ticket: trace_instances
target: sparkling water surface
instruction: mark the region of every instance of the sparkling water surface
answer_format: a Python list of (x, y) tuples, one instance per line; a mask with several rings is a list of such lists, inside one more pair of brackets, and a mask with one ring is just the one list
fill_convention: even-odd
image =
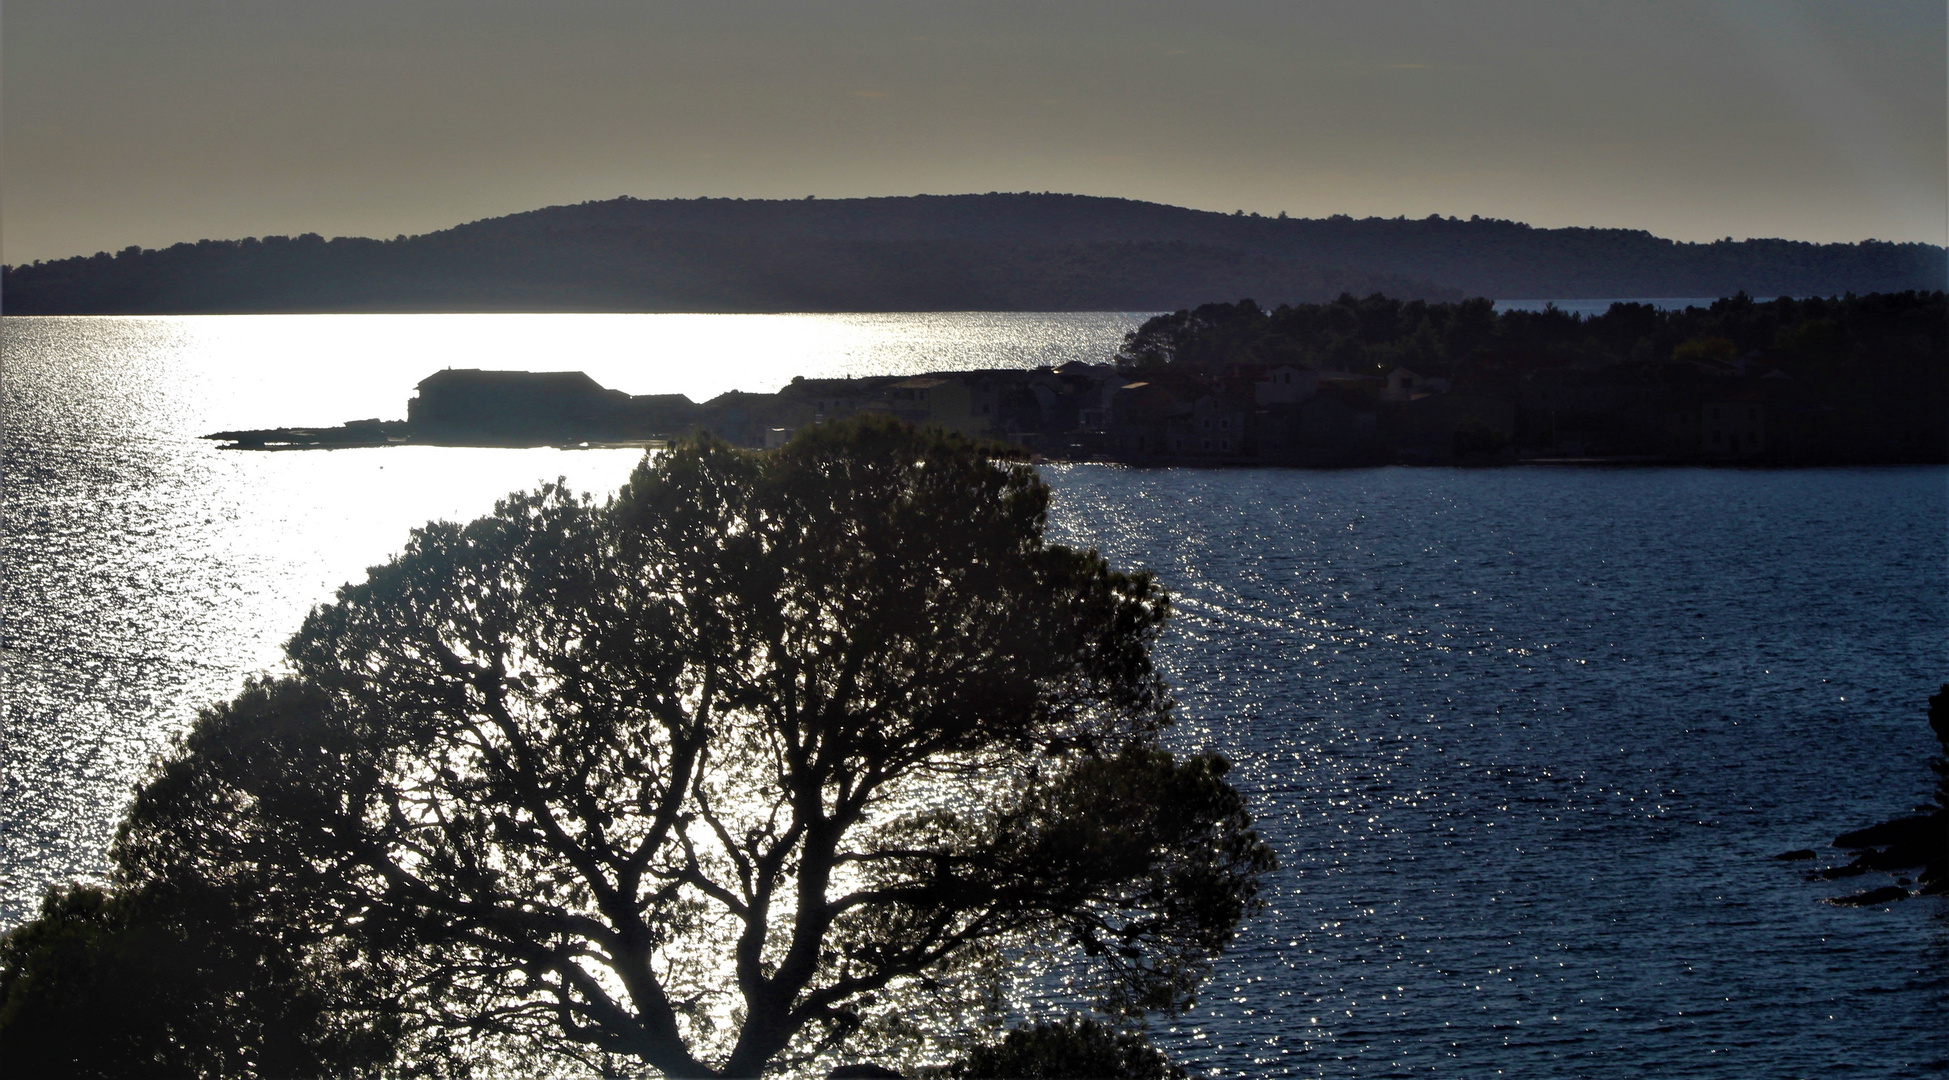
[[(1160, 655), (1182, 701), (1178, 743), (1224, 749), (1281, 859), (1264, 915), (1247, 926), (1191, 1016), (1157, 1025), (1153, 1037), (1200, 1074), (1232, 1076), (1907, 1076), (1949, 1071), (1949, 914), (1938, 899), (1853, 911), (1817, 902), (1865, 881), (1812, 884), (1769, 856), (1902, 811), (1927, 796), (1925, 697), (1949, 675), (1949, 470), (1182, 470), (1049, 466), (1055, 535), (1160, 574), (1179, 608)], [(638, 458), (634, 452), (401, 448), (275, 454), (222, 452), (195, 436), (221, 428), (402, 416), (412, 383), (443, 366), (579, 369), (630, 393), (774, 390), (792, 377), (1103, 360), (1142, 314), (854, 316), (281, 316), (3, 320), (5, 493), (0, 538), (0, 927), (24, 918), (47, 883), (96, 872), (132, 786), (204, 703), (230, 696), (246, 674), (269, 669), (306, 609), (399, 548), (415, 523), (481, 514), (505, 491), (560, 476), (583, 490), (612, 491)]]
[(1151, 568), (1177, 592), (1178, 617), (1163, 656), (1183, 703), (1183, 743), (1225, 749), (1282, 861), (1263, 916), (1248, 927), (1195, 1013), (1159, 1040), (1226, 1075), (1904, 1076), (1949, 1067), (1949, 935), (1940, 899), (1855, 911), (1816, 903), (1867, 879), (1812, 886), (1770, 856), (1906, 810), (1928, 793), (1925, 699), (1945, 678), (1945, 470), (1147, 470), (1053, 467), (1060, 536), (1100, 547), (1116, 564)]

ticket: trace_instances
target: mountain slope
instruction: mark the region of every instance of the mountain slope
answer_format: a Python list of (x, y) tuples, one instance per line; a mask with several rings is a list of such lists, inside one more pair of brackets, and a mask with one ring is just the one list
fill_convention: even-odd
[(1539, 229), (1508, 221), (1440, 219), (1281, 219), (1219, 214), (1129, 200), (1062, 195), (990, 195), (829, 200), (617, 200), (540, 209), (395, 241), (315, 237), (209, 241), (5, 268), (0, 298), (9, 314), (289, 311), (493, 311), (1158, 310), (1247, 295), (1267, 304), (1324, 300), (1344, 292), (1444, 299), (1466, 294), (1505, 297), (1804, 295), (1942, 287), (1944, 249), (1924, 244), (1819, 245), (1779, 240), (1683, 244), (1631, 230)]

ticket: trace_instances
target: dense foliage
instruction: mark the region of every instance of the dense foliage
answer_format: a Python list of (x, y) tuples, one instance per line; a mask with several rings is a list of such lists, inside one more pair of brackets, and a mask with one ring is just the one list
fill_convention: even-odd
[(1756, 301), (1739, 294), (1702, 307), (1666, 310), (1639, 303), (1615, 303), (1603, 314), (1586, 317), (1554, 309), (1496, 311), (1492, 301), (1480, 298), (1451, 303), (1344, 295), (1331, 303), (1284, 305), (1267, 311), (1251, 300), (1209, 304), (1151, 318), (1127, 336), (1120, 359), (1126, 364), (1213, 371), (1231, 363), (1290, 364), (1379, 375), (1399, 364), (1422, 373), (1458, 372), (1481, 366), (1597, 366), (1687, 360), (1726, 363), (1754, 353), (1797, 377), (1933, 375), (1940, 380), (1949, 354), (1949, 310), (1942, 292)]
[(1249, 295), (1287, 302), (1326, 301), (1342, 291), (1437, 299), (1476, 295), (1509, 297), (1796, 295), (1942, 288), (1945, 250), (1922, 243), (1813, 244), (1779, 240), (1679, 243), (1628, 229), (1546, 229), (1488, 219), (1292, 219), (1206, 212), (1127, 200), (1060, 195), (992, 194), (848, 200), (616, 200), (550, 208), (392, 240), (307, 236), (203, 241), (7, 267), (0, 282), (9, 314), (283, 311), (481, 311), (1166, 310), (1209, 297)]
[(1015, 1029), (996, 1044), (980, 1048), (941, 1074), (943, 1080), (1093, 1080), (1106, 1077), (1118, 1080), (1187, 1080), (1189, 1074), (1166, 1059), (1138, 1033), (1117, 1030), (1090, 1018), (1073, 1018), (1060, 1022), (1040, 1022)]
[(39, 916), (0, 940), (0, 1072), (7, 1076), (113, 1080), (134, 1076), (161, 1078), (350, 1076), (364, 1074), (393, 1058), (400, 1017), (354, 957), (328, 950), (305, 923), (275, 920), (276, 898), (238, 892), (240, 882), (202, 883), (186, 893), (180, 881), (148, 881), (111, 893), (84, 885), (53, 890), (45, 897)]
[[(954, 438), (871, 419), (810, 430), (782, 451), (752, 455), (703, 438), (643, 464), (617, 498), (602, 507), (553, 487), (508, 498), (489, 518), (416, 530), (406, 552), (314, 613), (287, 648), (292, 670), (204, 713), (182, 750), (141, 792), (115, 849), (119, 897), (175, 897), (163, 920), (177, 960), (233, 933), (272, 966), (233, 975), (225, 963), (184, 982), (182, 997), (121, 1041), (126, 1072), (232, 1028), (227, 1005), (265, 991), (252, 979), (309, 991), (261, 1008), (295, 1013), (298, 1051), (344, 1054), (340, 1073), (395, 1051), (404, 1070), (461, 1071), (480, 1053), (536, 1071), (653, 1067), (671, 1077), (743, 1076), (836, 1051), (900, 1053), (997, 1005), (1008, 963), (1045, 950), (1071, 958), (1103, 1009), (1119, 1016), (1182, 1008), (1248, 911), (1270, 860), (1217, 756), (1175, 757), (1156, 743), (1173, 707), (1149, 654), (1170, 605), (1155, 580), (1044, 540), (1047, 489), (1033, 472)], [(41, 987), (108, 961), (86, 948), (49, 951), (48, 935), (76, 932), (119, 943), (124, 923), (60, 907), (109, 903), (75, 893), (8, 940), (5, 1008), (38, 1016)], [(247, 1045), (188, 1074), (219, 1075), (286, 1035), (235, 1029)], [(0, 1023), (0, 1051), (35, 1043), (38, 1031)]]

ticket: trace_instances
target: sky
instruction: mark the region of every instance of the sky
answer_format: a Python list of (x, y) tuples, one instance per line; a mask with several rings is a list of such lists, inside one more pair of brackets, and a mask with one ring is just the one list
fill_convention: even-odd
[(209, 238), (308, 233), (393, 237), (544, 206), (608, 198), (820, 198), (999, 191), (1058, 191), (1291, 216), (1485, 215), (1545, 226), (1627, 226), (1686, 241), (1771, 236), (1817, 241), (1949, 241), (1949, 20), (1942, 2), (1363, 0), (1354, 3), (801, 0), (792, 3), (445, 0), (5, 0), (0, 12), (0, 252), (7, 264)]

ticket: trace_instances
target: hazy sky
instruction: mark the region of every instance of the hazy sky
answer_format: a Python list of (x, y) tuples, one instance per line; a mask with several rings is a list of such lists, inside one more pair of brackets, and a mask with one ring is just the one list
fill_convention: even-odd
[(285, 233), (394, 236), (545, 205), (613, 197), (817, 197), (1034, 190), (1123, 196), (1216, 210), (1365, 215), (1483, 214), (1545, 225), (1624, 225), (1687, 240), (1756, 236), (1945, 241), (1949, 224), (1949, 96), (1943, 0), (1842, 3), (1416, 0), (1333, 3), (798, 2), (773, 4), (446, 0), (5, 0), (0, 23), (4, 54), (4, 259), (11, 263), (195, 239)]

